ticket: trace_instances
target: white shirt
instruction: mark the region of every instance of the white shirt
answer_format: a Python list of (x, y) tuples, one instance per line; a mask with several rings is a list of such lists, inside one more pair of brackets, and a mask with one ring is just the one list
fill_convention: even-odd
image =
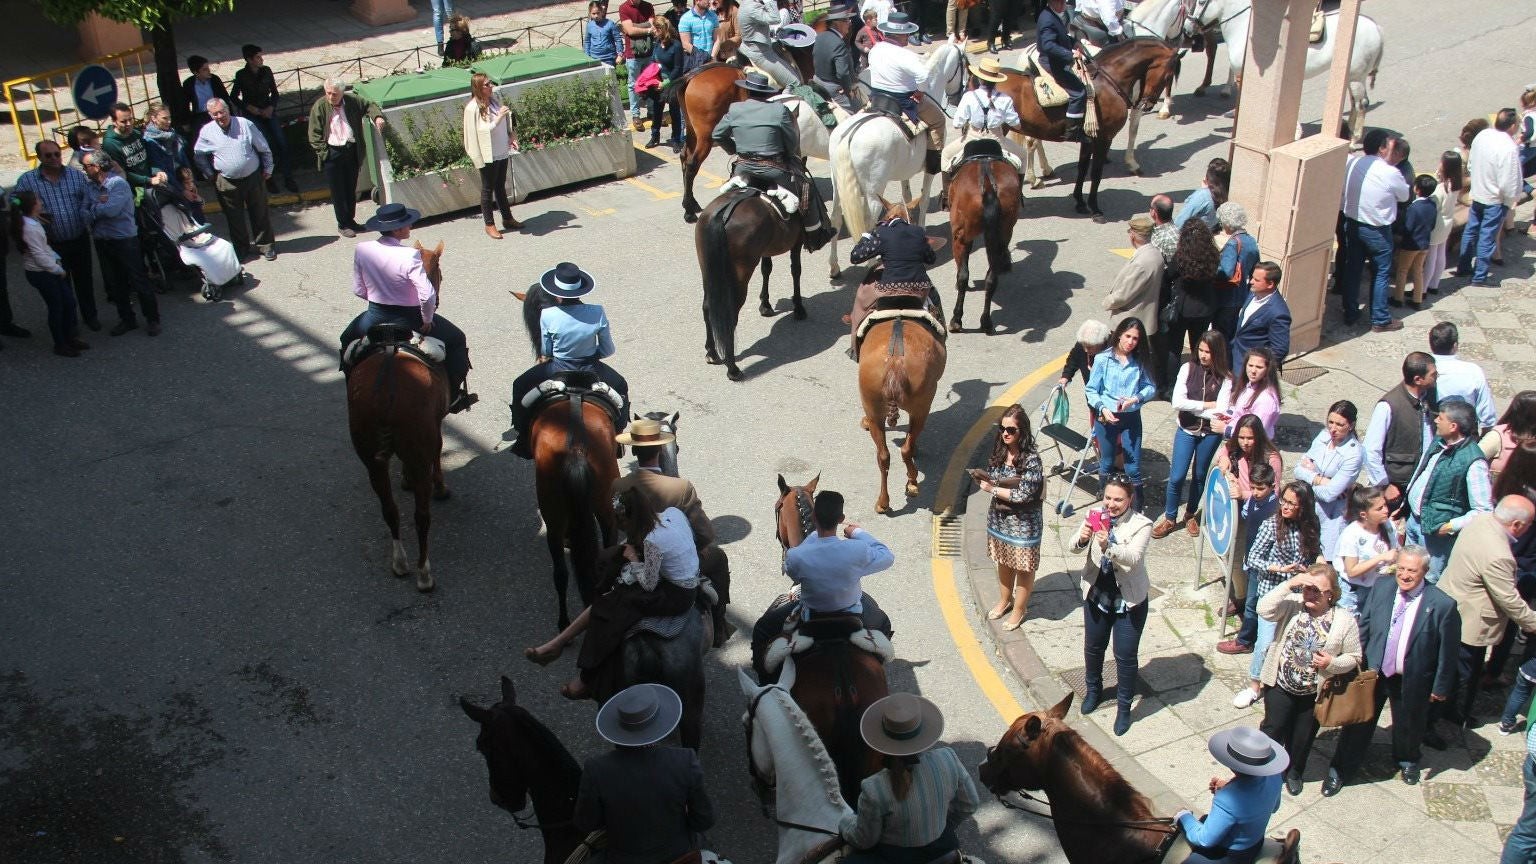
[(1438, 372), (1436, 387), (1438, 398), (1442, 400), (1451, 396), (1462, 398), (1475, 408), (1480, 426), (1490, 428), (1497, 423), (1497, 413), (1484, 372), (1477, 364), (1460, 359), (1457, 355), (1443, 355), (1433, 354)]
[(1274, 296), (1275, 291), (1271, 291), (1262, 297), (1255, 295), (1250, 295), (1250, 299), (1245, 303), (1240, 316), (1239, 327), (1243, 326), (1253, 314)]
[(1370, 559), (1398, 547), (1396, 535), (1390, 524), (1385, 525), (1388, 539), (1384, 541), (1379, 535), (1368, 532), (1357, 520), (1348, 524), (1340, 534), (1331, 563), (1340, 577), (1359, 587), (1369, 588), (1380, 578), (1387, 575), (1382, 570), (1383, 565), (1354, 578), (1347, 578), (1344, 557), (1354, 558), (1358, 562)]
[(1410, 187), (1399, 169), (1378, 156), (1357, 154), (1348, 160), (1340, 209), (1345, 216), (1373, 226), (1386, 226), (1394, 223), (1398, 203), (1409, 201)]
[(1468, 164), (1471, 181), (1470, 190), (1472, 200), (1476, 203), (1514, 207), (1521, 189), (1522, 173), (1518, 146), (1510, 135), (1492, 128), (1478, 132), (1469, 149)]
[(920, 89), (922, 82), (928, 77), (928, 69), (918, 54), (892, 42), (875, 43), (868, 56), (871, 88), (892, 93), (911, 93)]
[(1113, 36), (1119, 36), (1123, 32), (1120, 17), (1125, 5), (1123, 0), (1078, 0), (1077, 7), (1080, 12), (1085, 12), (1099, 19), (1104, 25), (1109, 34)]
[[(1378, 401), (1373, 410), (1363, 442), (1365, 473), (1371, 484), (1379, 486), (1389, 482), (1384, 462), (1384, 448), (1387, 431), (1391, 424), (1391, 407), (1386, 401)], [(1427, 414), (1424, 418), (1424, 428), (1420, 458), (1427, 452), (1435, 436), (1431, 416)]]
[(1006, 126), (1015, 127), (1020, 126), (1020, 119), (1010, 96), (994, 91), (989, 94), (985, 88), (977, 87), (964, 94), (954, 114), (952, 125), (958, 129), (974, 128), (981, 131), (997, 131)]

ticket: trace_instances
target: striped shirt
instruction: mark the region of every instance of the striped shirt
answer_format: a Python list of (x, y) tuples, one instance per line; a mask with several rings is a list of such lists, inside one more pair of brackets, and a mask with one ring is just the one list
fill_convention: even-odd
[(857, 811), (844, 817), (840, 827), (841, 836), (856, 848), (867, 849), (878, 843), (908, 848), (922, 847), (935, 841), (943, 834), (949, 815), (963, 816), (975, 812), (979, 805), (979, 797), (973, 780), (951, 748), (939, 746), (919, 754), (917, 765), (911, 767), (912, 785), (905, 799), (897, 800), (891, 785), (889, 769), (885, 769), (862, 781)]
[(49, 179), (40, 167), (26, 172), (17, 181), (15, 189), (33, 192), (43, 202), (43, 210), (49, 217), (44, 226), (50, 243), (65, 242), (79, 238), (87, 233), (88, 229), (83, 210), (90, 192), (88, 177), (79, 169), (64, 165), (62, 177), (56, 181)]

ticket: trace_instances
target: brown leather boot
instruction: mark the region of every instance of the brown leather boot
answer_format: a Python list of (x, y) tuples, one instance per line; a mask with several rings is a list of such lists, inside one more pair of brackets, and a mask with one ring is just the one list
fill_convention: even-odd
[(488, 224), (485, 225), (485, 232), (491, 239), (499, 240), (503, 237), (502, 233), (498, 231), (494, 224)]

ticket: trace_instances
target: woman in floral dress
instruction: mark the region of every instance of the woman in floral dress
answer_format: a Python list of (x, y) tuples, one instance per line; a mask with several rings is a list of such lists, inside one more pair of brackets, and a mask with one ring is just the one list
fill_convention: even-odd
[(997, 565), (1000, 599), (986, 616), (993, 621), (1009, 614), (1002, 627), (1006, 630), (1016, 630), (1024, 620), (1040, 559), (1040, 544), (1043, 531), (1042, 501), (1044, 488), (1043, 465), (1036, 448), (1027, 414), (1020, 405), (1014, 404), (1006, 410), (999, 422), (998, 433), (986, 471), (977, 473), (980, 489), (992, 497), (988, 518), (988, 555)]

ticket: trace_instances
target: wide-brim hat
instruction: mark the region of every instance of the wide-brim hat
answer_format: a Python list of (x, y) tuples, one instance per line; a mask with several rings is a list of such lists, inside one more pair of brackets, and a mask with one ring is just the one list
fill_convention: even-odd
[(1006, 81), (1006, 76), (997, 60), (989, 57), (969, 62), (969, 72), (978, 79), (995, 83), (1000, 83)]
[(420, 212), (399, 203), (388, 203), (379, 208), (374, 215), (365, 222), (364, 229), (370, 231), (387, 232), (410, 226), (421, 219)]
[(571, 299), (583, 296), (591, 292), (595, 286), (594, 278), (572, 262), (561, 262), (541, 276), (540, 285), (547, 294), (560, 299)]
[(765, 74), (756, 71), (746, 72), (744, 78), (734, 81), (735, 85), (750, 92), (768, 95), (775, 95), (781, 92), (780, 88), (775, 85)]
[(660, 422), (654, 419), (640, 418), (631, 422), (625, 430), (617, 435), (615, 439), (617, 443), (628, 446), (659, 446), (675, 441), (675, 436), (671, 433), (663, 431)]
[(799, 23), (792, 23), (780, 27), (773, 38), (791, 48), (805, 48), (814, 45), (817, 35), (814, 29), (807, 25)]
[(1243, 726), (1220, 731), (1210, 738), (1208, 748), (1212, 756), (1219, 762), (1237, 773), (1255, 776), (1270, 776), (1284, 772), (1290, 763), (1289, 755), (1281, 745), (1256, 728)]
[(852, 20), (855, 16), (855, 12), (851, 9), (847, 7), (833, 7), (822, 16), (822, 20), (829, 22), (841, 20)]
[(910, 35), (918, 32), (920, 28), (905, 12), (891, 12), (885, 22), (878, 24), (878, 29), (884, 33), (894, 35)]
[(883, 698), (870, 705), (861, 718), (860, 731), (865, 742), (873, 749), (883, 754), (895, 756), (912, 756), (926, 751), (943, 735), (944, 719), (937, 705), (928, 699), (907, 693), (896, 693)]
[(615, 695), (600, 708), (596, 718), (596, 727), (599, 735), (612, 744), (629, 747), (644, 747), (662, 740), (674, 730), (680, 721), (682, 710), (681, 698), (670, 688), (657, 684), (636, 684)]

